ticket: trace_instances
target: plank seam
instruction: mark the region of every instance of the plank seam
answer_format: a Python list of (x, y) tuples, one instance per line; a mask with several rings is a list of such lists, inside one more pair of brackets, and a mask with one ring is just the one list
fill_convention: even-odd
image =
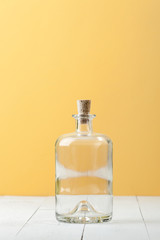
[(17, 231), (16, 236), (20, 233), (25, 226), (31, 219), (36, 213), (40, 208), (42, 204), (47, 200), (45, 199), (33, 213), (22, 226), (18, 232)]
[(86, 224), (85, 223), (82, 231), (81, 240), (83, 240), (85, 227)]
[(138, 204), (139, 209), (143, 222), (144, 223), (147, 234), (149, 240), (150, 240), (150, 238), (147, 226), (144, 218), (142, 212), (139, 201), (138, 197), (136, 195), (136, 199)]

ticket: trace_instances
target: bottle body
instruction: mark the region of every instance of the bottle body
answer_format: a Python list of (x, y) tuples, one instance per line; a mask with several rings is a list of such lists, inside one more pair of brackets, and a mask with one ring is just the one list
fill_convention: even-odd
[(93, 133), (88, 126), (90, 123), (91, 119), (83, 122), (82, 119), (78, 119), (79, 123), (78, 128), (81, 130), (74, 133), (64, 135), (58, 138), (55, 145), (56, 165), (55, 193), (56, 197), (56, 214), (57, 220), (66, 222), (79, 223), (92, 223), (109, 221), (112, 217), (112, 207), (113, 203), (112, 188), (112, 141), (106, 135)]

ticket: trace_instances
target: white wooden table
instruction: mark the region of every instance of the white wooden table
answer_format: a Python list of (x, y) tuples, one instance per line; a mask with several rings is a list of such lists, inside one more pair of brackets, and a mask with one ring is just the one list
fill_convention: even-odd
[(55, 218), (54, 210), (55, 206), (54, 201), (54, 197), (22, 197), (0, 196), (0, 240), (10, 240), (14, 239), (19, 240), (64, 240), (100, 240), (104, 239), (125, 240), (160, 240), (160, 197), (114, 197), (114, 212), (113, 219), (110, 223), (94, 224), (77, 224), (59, 223)]

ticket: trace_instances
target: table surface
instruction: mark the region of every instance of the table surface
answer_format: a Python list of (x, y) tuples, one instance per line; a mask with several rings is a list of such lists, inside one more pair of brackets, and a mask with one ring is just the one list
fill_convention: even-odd
[(61, 223), (56, 220), (54, 211), (55, 207), (55, 197), (28, 197), (6, 196), (0, 196), (0, 240), (10, 240), (14, 239), (19, 240), (49, 240), (53, 239), (58, 240), (102, 240), (106, 239), (113, 240), (111, 239), (120, 240), (160, 240), (160, 197), (140, 197), (133, 196), (129, 197), (125, 196), (121, 197), (114, 197), (113, 220), (107, 223), (93, 224), (77, 224)]

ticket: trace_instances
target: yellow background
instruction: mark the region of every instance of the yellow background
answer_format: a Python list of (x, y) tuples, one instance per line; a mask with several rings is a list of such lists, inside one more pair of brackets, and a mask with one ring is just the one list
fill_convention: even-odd
[(79, 1), (51, 0), (46, 1), (34, 0), (12, 0), (8, 1), (0, 0), (0, 7), (0, 138), (0, 195), (54, 195), (54, 143), (57, 137), (61, 134), (74, 131), (75, 123), (71, 116), (76, 111), (76, 99), (92, 99), (92, 110), (97, 116), (93, 123), (95, 132), (101, 132), (111, 137), (114, 143), (114, 195), (160, 195), (160, 76), (160, 0), (117, 0), (113, 1), (99, 0), (83, 0)]

